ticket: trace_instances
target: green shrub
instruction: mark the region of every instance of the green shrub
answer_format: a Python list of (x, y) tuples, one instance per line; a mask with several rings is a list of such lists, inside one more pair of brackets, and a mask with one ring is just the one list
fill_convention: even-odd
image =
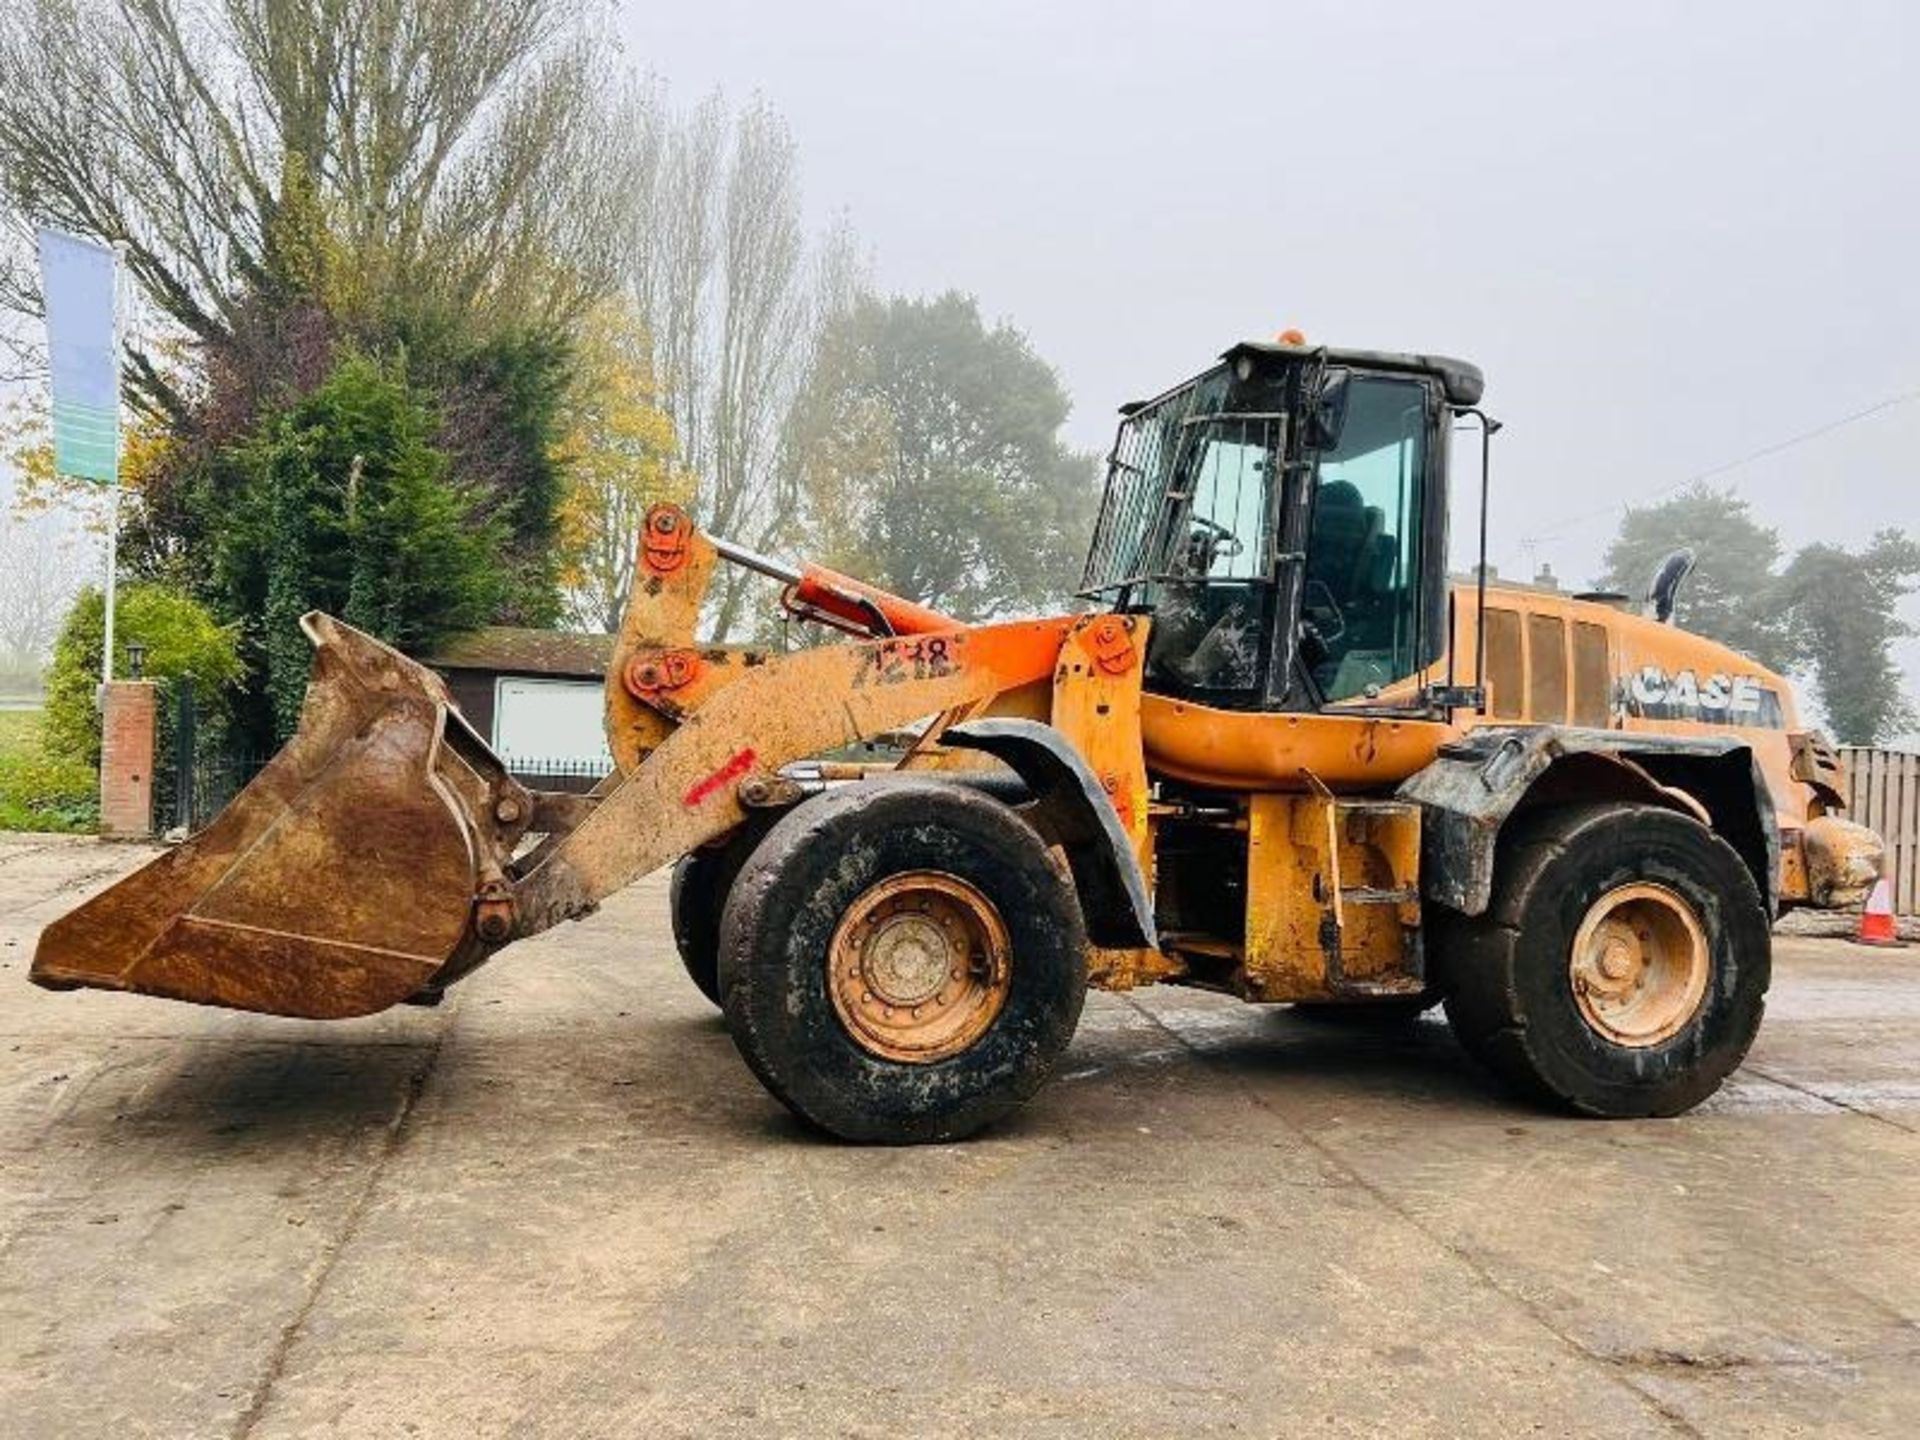
[(88, 832), (98, 827), (97, 771), (84, 763), (50, 754), (45, 744), (42, 715), (29, 711), (0, 712), (0, 830)]
[[(126, 645), (137, 642), (145, 646), (144, 678), (191, 684), (200, 713), (215, 725), (226, 712), (234, 689), (243, 678), (235, 628), (219, 624), (204, 606), (179, 591), (152, 581), (121, 586), (116, 597), (115, 678), (127, 678)], [(100, 717), (95, 703), (104, 641), (104, 600), (98, 588), (80, 592), (57, 640), (47, 679), (43, 747), (50, 757), (97, 772), (100, 753)]]
[(477, 493), (452, 475), (449, 455), (434, 444), (436, 419), (429, 397), (410, 383), (404, 357), (386, 361), (348, 354), (320, 387), (270, 418), (239, 455), (245, 478), (220, 535), (218, 602), (221, 612), (245, 618), (246, 656), (255, 680), (244, 725), (253, 743), (282, 743), (296, 726), (311, 664), (311, 651), (297, 624), (304, 611), (323, 609), (405, 651), (425, 650), (449, 635), (490, 622), (505, 597), (508, 577), (501, 558), (510, 532), (499, 517), (487, 513)]

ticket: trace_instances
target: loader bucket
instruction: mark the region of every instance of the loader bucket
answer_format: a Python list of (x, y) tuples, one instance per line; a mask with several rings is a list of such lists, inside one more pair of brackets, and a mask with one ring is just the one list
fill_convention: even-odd
[(434, 977), (458, 954), (473, 964), (475, 892), (503, 872), (514, 836), (504, 836), (494, 817), (527, 815), (529, 797), (460, 717), (436, 675), (330, 616), (312, 613), (300, 622), (317, 651), (297, 733), (211, 825), (48, 927), (40, 939), (30, 978), (44, 987), (123, 990), (286, 1016), (336, 1018), (374, 1013), (411, 997), (432, 998)]

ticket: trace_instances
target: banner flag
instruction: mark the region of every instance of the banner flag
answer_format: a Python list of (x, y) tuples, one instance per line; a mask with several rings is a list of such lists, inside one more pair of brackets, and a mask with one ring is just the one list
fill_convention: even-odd
[(64, 475), (113, 485), (117, 479), (119, 406), (116, 310), (116, 257), (111, 249), (43, 227), (38, 236), (49, 341), (55, 470)]

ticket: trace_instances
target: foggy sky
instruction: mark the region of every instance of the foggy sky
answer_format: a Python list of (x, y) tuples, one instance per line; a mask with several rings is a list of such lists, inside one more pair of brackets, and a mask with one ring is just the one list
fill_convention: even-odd
[[(1491, 556), (1505, 574), (1527, 576), (1542, 561), (1576, 584), (1591, 579), (1622, 502), (1656, 496), (1692, 475), (1920, 386), (1920, 7), (1909, 4), (1222, 4), (1068, 3), (701, 0), (700, 5), (629, 3), (619, 21), (630, 63), (656, 71), (685, 103), (717, 85), (737, 99), (762, 92), (792, 124), (815, 217), (844, 209), (873, 253), (878, 284), (913, 293), (959, 286), (1026, 331), (1074, 395), (1073, 441), (1105, 450), (1116, 405), (1197, 371), (1230, 342), (1296, 325), (1326, 343), (1457, 353), (1487, 370), (1487, 407), (1507, 423), (1495, 446)], [(1884, 524), (1920, 529), (1920, 400), (1726, 474), (1789, 546), (1815, 539), (1856, 543)], [(1472, 499), (1455, 506), (1455, 561), (1471, 561)], [(1920, 645), (1906, 645), (1909, 689), (1920, 689)]]

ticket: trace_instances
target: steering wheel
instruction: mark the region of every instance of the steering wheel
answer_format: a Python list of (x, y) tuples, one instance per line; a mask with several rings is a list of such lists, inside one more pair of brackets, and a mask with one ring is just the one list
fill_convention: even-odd
[[(1304, 624), (1312, 627), (1317, 638), (1325, 645), (1330, 645), (1345, 635), (1346, 627), (1343, 612), (1328, 586), (1323, 581), (1311, 580), (1304, 586), (1301, 603)], [(1314, 618), (1306, 619), (1310, 613)]]
[(1221, 557), (1233, 557), (1242, 553), (1244, 544), (1235, 533), (1217, 522), (1204, 517), (1189, 516), (1190, 531), (1186, 548), (1186, 566), (1189, 573), (1195, 576), (1207, 576)]
[(1215, 555), (1237, 556), (1244, 551), (1244, 542), (1229, 528), (1209, 518), (1189, 515), (1189, 522), (1194, 528), (1208, 533), (1212, 538), (1212, 550)]

